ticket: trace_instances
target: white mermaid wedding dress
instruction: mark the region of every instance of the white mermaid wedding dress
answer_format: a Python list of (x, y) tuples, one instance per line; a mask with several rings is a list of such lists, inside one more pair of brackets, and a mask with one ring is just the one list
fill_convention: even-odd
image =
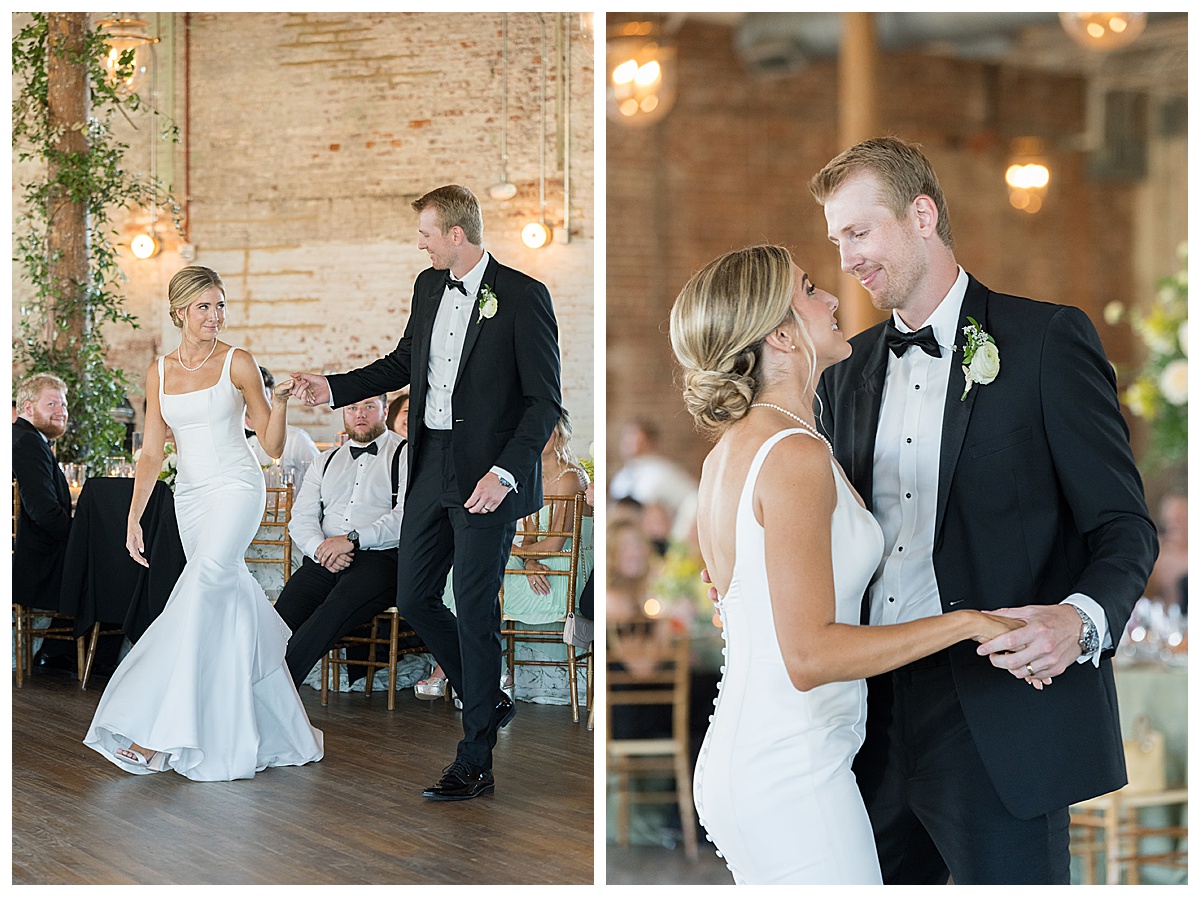
[[(311, 726), (283, 658), (290, 633), (245, 565), (244, 554), (259, 526), (265, 504), (265, 479), (243, 433), (243, 396), (229, 377), (233, 348), (226, 354), (219, 382), (207, 389), (173, 395), (163, 392), (163, 359), (159, 359), (159, 396), (162, 415), (175, 436), (179, 457), (174, 503), (187, 563), (163, 610), (116, 669), (104, 691), (84, 743), (126, 771), (141, 774), (170, 769), (199, 782), (250, 778), (269, 766), (301, 765), (323, 757), (323, 733)], [(132, 743), (160, 752), (150, 768), (128, 762), (115, 751)]]
[[(735, 563), (731, 585), (719, 605), (726, 657), (715, 710), (699, 755), (694, 776), (694, 798), (699, 818), (739, 884), (796, 883), (882, 883), (871, 827), (850, 765), (865, 736), (866, 681), (834, 682), (801, 693), (789, 680), (777, 638), (766, 572), (763, 529), (752, 512), (754, 485), (767, 454), (780, 440), (791, 435), (813, 436), (797, 428), (778, 432), (760, 447), (748, 472), (737, 510)], [(873, 516), (863, 508), (834, 463), (837, 500), (831, 523), (837, 622), (858, 624), (861, 598), (883, 555), (883, 536)]]

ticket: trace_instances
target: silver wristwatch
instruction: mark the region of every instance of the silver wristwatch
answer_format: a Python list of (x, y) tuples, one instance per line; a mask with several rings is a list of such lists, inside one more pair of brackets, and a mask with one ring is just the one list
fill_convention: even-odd
[(1087, 657), (1095, 653), (1100, 647), (1097, 627), (1088, 614), (1078, 606), (1071, 604), (1079, 615), (1082, 623), (1082, 631), (1078, 642), (1081, 649), (1081, 656)]
[(500, 484), (507, 489), (512, 489), (514, 485), (508, 478), (503, 475), (497, 474), (498, 479)]

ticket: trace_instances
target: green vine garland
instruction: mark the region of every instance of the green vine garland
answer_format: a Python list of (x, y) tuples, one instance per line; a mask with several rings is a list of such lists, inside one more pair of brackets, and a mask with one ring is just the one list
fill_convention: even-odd
[[(128, 146), (116, 138), (111, 126), (114, 114), (139, 110), (142, 102), (137, 94), (122, 96), (108, 77), (102, 61), (110, 50), (99, 27), (85, 33), (82, 51), (76, 56), (56, 47), (66, 60), (86, 66), (90, 94), (85, 151), (66, 153), (57, 147), (61, 132), (51, 127), (49, 111), (49, 26), (47, 13), (31, 13), (29, 22), (12, 38), (13, 79), (22, 88), (13, 105), (13, 148), (17, 161), (39, 160), (45, 164), (44, 175), (22, 188), (29, 214), (15, 226), (13, 260), (34, 291), (16, 327), (13, 344), (14, 380), (21, 372), (51, 371), (66, 380), (69, 390), (70, 428), (56, 444), (59, 461), (96, 463), (123, 450), (124, 426), (111, 415), (124, 399), (128, 382), (124, 371), (107, 363), (108, 346), (101, 328), (107, 324), (140, 325), (125, 309), (121, 286), (127, 279), (119, 268), (111, 218), (116, 209), (136, 204), (165, 206), (179, 231), (181, 210), (161, 185), (123, 167)], [(88, 280), (69, 294), (53, 283), (48, 239), (55, 195), (87, 206)], [(118, 76), (133, 72), (133, 49), (120, 56)], [(161, 138), (178, 140), (174, 125), (165, 128)], [(72, 324), (82, 321), (82, 335), (72, 335)], [(53, 166), (58, 173), (52, 182), (48, 173)]]

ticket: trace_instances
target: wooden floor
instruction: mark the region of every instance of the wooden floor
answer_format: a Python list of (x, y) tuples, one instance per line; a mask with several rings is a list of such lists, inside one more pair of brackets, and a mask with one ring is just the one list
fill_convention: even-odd
[(222, 783), (195, 783), (173, 772), (142, 777), (125, 773), (81, 743), (105, 682), (97, 679), (85, 693), (74, 680), (39, 676), (12, 690), (12, 884), (591, 884), (593, 879), (593, 737), (584, 724), (572, 724), (569, 707), (520, 703), (514, 722), (500, 733), (494, 756), (496, 795), (464, 802), (431, 804), (420, 796), (453, 758), (461, 730), (460, 714), (445, 702), (418, 702), (410, 691), (398, 694), (396, 711), (388, 713), (383, 695), (331, 694), (328, 708), (321, 708), (318, 692), (305, 686), (300, 693), (313, 724), (325, 732), (325, 759), (305, 767), (268, 769), (251, 780)]
[(682, 846), (671, 848), (647, 846), (621, 846), (611, 843), (607, 844), (605, 853), (606, 883), (612, 885), (734, 885), (733, 879), (723, 859), (718, 858), (711, 843), (707, 842), (702, 834), (697, 860), (688, 859)]

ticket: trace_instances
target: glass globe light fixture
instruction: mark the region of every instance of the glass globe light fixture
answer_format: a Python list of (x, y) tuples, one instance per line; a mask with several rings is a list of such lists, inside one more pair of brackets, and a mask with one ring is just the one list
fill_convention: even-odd
[(1123, 47), (1133, 42), (1145, 29), (1147, 17), (1146, 12), (1059, 12), (1060, 21), (1064, 29), (1071, 38), (1084, 47), (1094, 51), (1107, 52)]

